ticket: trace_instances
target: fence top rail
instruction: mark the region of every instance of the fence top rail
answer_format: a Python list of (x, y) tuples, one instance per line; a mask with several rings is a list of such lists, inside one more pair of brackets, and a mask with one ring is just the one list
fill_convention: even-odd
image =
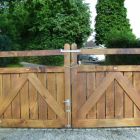
[(60, 55), (64, 55), (64, 53), (63, 53), (59, 50), (29, 50), (27, 51), (0, 51), (0, 57), (20, 57), (35, 56), (49, 56)]
[(118, 48), (113, 48), (109, 49), (103, 48), (96, 48), (94, 49), (81, 49), (80, 53), (78, 54), (90, 54), (101, 55), (105, 54), (103, 55), (119, 55), (126, 54), (124, 55), (131, 54), (140, 54), (140, 49), (138, 48), (120, 48), (122, 49)]

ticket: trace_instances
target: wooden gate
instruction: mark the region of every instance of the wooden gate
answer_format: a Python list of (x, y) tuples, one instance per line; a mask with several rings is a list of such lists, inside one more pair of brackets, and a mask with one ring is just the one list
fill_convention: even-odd
[(140, 126), (140, 66), (109, 66), (87, 65), (77, 65), (77, 54), (82, 54), (140, 54), (140, 49), (85, 49), (77, 50), (76, 45), (72, 45), (70, 51), (70, 45), (66, 44), (64, 51), (60, 50), (20, 51), (0, 52), (0, 57), (44, 56), (55, 55), (64, 55), (64, 66), (58, 67), (49, 67), (27, 68), (0, 68), (0, 127), (16, 127), (49, 128), (65, 128), (63, 127), (82, 128), (109, 127)]
[[(37, 68), (1, 68), (0, 71), (0, 127), (21, 127), (44, 128), (55, 128), (70, 127), (71, 123), (71, 114), (66, 111), (71, 107), (66, 104), (70, 99), (70, 73), (68, 68), (60, 67), (39, 67)], [(0, 52), (0, 56), (3, 57), (7, 56), (10, 57), (15, 56), (13, 57), (20, 56), (33, 56), (60, 55), (64, 55), (58, 50), (49, 50), (47, 51), (33, 51), (25, 52), (27, 51), (19, 52)], [(66, 52), (64, 64), (68, 66), (70, 65), (70, 54)], [(65, 49), (70, 49), (70, 45), (65, 45)]]
[[(72, 70), (72, 126), (75, 128), (82, 128), (105, 127), (115, 127), (136, 126), (140, 126), (140, 66), (106, 66), (90, 65), (85, 65), (76, 66)], [(123, 49), (94, 49), (90, 50), (86, 49), (85, 50), (81, 50), (80, 54), (132, 54), (139, 53), (139, 51), (128, 49), (127, 50)], [(76, 56), (77, 54), (73, 53), (72, 55), (73, 63), (77, 63)], [(75, 47), (72, 49), (76, 49)]]

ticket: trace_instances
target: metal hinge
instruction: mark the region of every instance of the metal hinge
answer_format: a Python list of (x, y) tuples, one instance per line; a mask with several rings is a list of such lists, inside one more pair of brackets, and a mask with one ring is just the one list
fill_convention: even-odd
[(82, 51), (80, 50), (66, 50), (60, 49), (60, 52), (67, 53), (77, 53)]

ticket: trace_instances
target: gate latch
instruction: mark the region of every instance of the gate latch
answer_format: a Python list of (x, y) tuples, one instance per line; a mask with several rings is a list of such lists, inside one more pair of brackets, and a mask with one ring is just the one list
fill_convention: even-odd
[(80, 50), (66, 50), (60, 49), (60, 52), (65, 53), (77, 53), (82, 51)]

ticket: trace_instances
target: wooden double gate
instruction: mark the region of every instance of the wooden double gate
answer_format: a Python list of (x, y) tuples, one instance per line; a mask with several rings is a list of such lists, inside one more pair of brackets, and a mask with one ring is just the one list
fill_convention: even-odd
[(0, 71), (0, 127), (11, 127), (54, 128), (65, 128), (63, 127), (82, 128), (107, 127), (117, 127), (140, 126), (140, 66), (109, 66), (87, 65), (77, 65), (77, 54), (140, 54), (140, 49), (85, 49), (77, 50), (76, 45), (69, 46), (71, 45), (66, 44), (63, 50), (30, 51), (18, 52), (0, 52), (0, 57), (36, 56), (57, 55), (64, 55), (64, 67), (49, 67), (27, 68), (1, 68)]

